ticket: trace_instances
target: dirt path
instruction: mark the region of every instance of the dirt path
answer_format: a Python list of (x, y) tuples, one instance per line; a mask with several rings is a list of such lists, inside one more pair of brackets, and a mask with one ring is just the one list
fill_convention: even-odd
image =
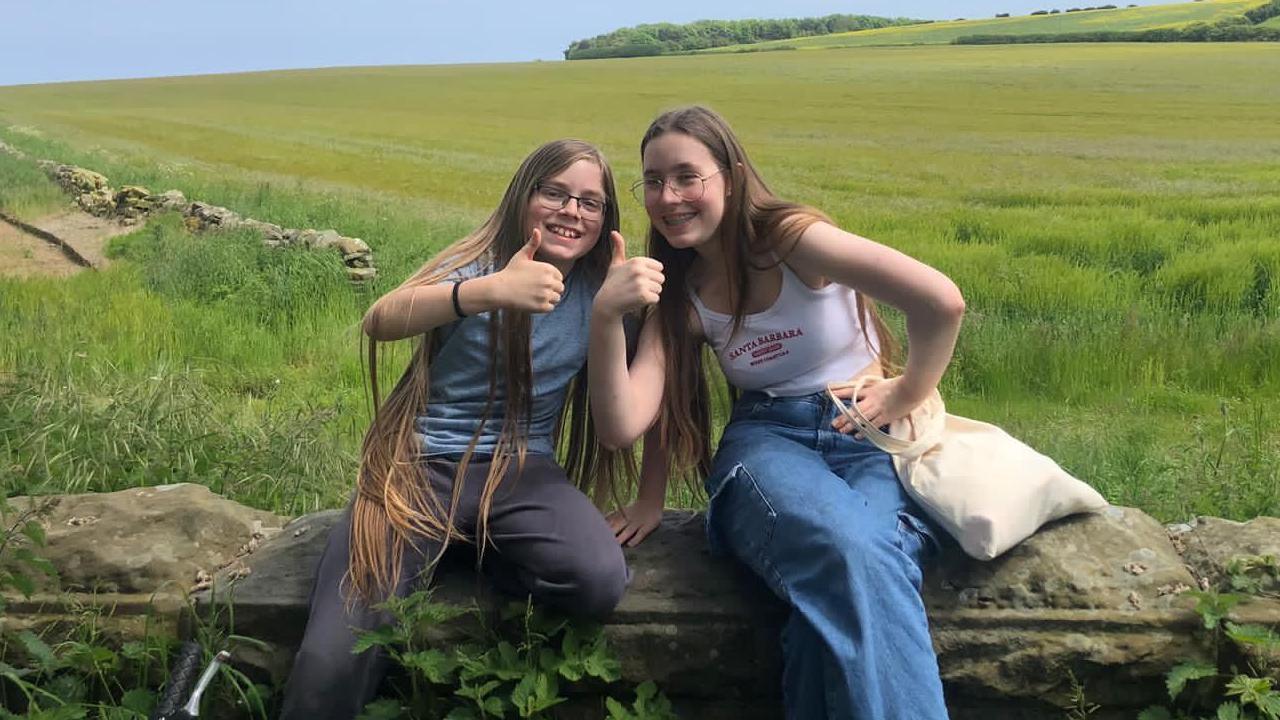
[(24, 278), (36, 276), (66, 277), (86, 269), (73, 261), (59, 248), (44, 240), (29, 234), (5, 222), (0, 221), (0, 276)]
[[(39, 276), (66, 277), (86, 269), (76, 258), (82, 259), (95, 269), (101, 269), (110, 264), (103, 252), (109, 238), (135, 231), (139, 226), (122, 226), (111, 220), (100, 218), (78, 211), (66, 211), (24, 223), (43, 232), (38, 235), (0, 219), (0, 275), (11, 277), (26, 277)], [(69, 248), (71, 252), (65, 251), (44, 235), (51, 235)]]

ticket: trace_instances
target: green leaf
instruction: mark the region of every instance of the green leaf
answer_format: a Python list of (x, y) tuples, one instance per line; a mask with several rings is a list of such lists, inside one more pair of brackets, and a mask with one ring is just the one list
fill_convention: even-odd
[(478, 720), (474, 710), (468, 706), (459, 706), (452, 709), (442, 720)]
[(631, 713), (618, 701), (611, 697), (605, 697), (605, 703), (608, 714), (608, 720), (633, 720)]
[(78, 675), (64, 673), (58, 675), (44, 685), (47, 690), (65, 703), (82, 703), (87, 699), (88, 689), (84, 678)]
[(559, 656), (551, 649), (544, 647), (539, 650), (538, 661), (537, 667), (544, 671), (552, 673), (558, 672), (567, 664), (566, 659)]
[(1222, 594), (1212, 591), (1189, 591), (1188, 595), (1197, 599), (1195, 610), (1202, 618), (1205, 628), (1209, 630), (1216, 629), (1219, 623), (1229, 614), (1231, 610), (1243, 600), (1243, 596), (1234, 594)]
[(454, 694), (461, 697), (480, 701), (500, 685), (502, 681), (492, 680), (477, 686), (471, 686), (464, 683), (463, 685), (454, 691)]
[(536, 678), (532, 673), (521, 677), (511, 693), (511, 702), (515, 707), (518, 715), (523, 718), (528, 718), (532, 713), (534, 687)]
[(16, 668), (0, 659), (0, 677), (8, 677), (19, 683), (21, 678), (34, 673), (34, 669), (28, 668)]
[(65, 645), (66, 649), (64, 657), (67, 664), (85, 673), (96, 673), (113, 669), (118, 665), (118, 656), (114, 651), (106, 647), (80, 642), (73, 642)]
[(579, 656), (581, 649), (581, 643), (576, 628), (570, 625), (565, 632), (562, 641), (562, 653), (567, 658), (573, 658)]
[(482, 656), (485, 662), (485, 673), (504, 681), (518, 680), (528, 672), (527, 664), (520, 658), (516, 648), (509, 642), (501, 640), (495, 649)]
[(20, 532), (27, 537), (34, 545), (42, 547), (46, 544), (46, 539), (45, 532), (41, 524), (38, 521), (32, 520), (24, 524)]
[(35, 591), (35, 586), (33, 581), (25, 575), (17, 572), (14, 572), (0, 578), (0, 585), (6, 584), (20, 592), (24, 597), (29, 599)]
[(35, 660), (39, 668), (46, 673), (51, 673), (61, 668), (63, 664), (56, 656), (52, 650), (41, 638), (30, 631), (26, 630), (17, 633), (17, 637), (24, 650), (31, 658)]
[(1173, 716), (1167, 708), (1156, 706), (1150, 706), (1139, 713), (1137, 720), (1173, 720)]
[(545, 710), (566, 700), (559, 696), (559, 687), (556, 675), (542, 672), (538, 672), (533, 675), (532, 692), (525, 706), (531, 716), (535, 716)]
[(639, 715), (650, 720), (678, 720), (669, 700), (666, 696), (659, 692), (657, 686), (651, 681), (646, 681), (636, 688), (637, 699), (635, 705)]
[(44, 557), (34, 556), (25, 561), (29, 566), (45, 574), (47, 577), (54, 578), (58, 577), (58, 573), (54, 565)]
[(612, 657), (607, 656), (601, 647), (595, 652), (583, 659), (582, 667), (588, 675), (610, 682), (615, 681), (620, 678), (620, 663)]
[(123, 658), (133, 661), (144, 661), (149, 660), (151, 656), (146, 644), (140, 641), (129, 641), (122, 644), (120, 652)]
[(396, 644), (400, 639), (395, 627), (384, 625), (374, 630), (366, 631), (356, 631), (357, 637), (352, 649), (352, 654), (360, 654), (372, 647), (379, 646), (384, 647)]
[(431, 682), (438, 684), (447, 684), (453, 682), (453, 675), (459, 665), (456, 659), (439, 650), (431, 649), (408, 654), (401, 658), (401, 662), (406, 668), (417, 670)]
[(1239, 624), (1228, 622), (1224, 624), (1226, 633), (1234, 642), (1255, 646), (1270, 650), (1280, 649), (1280, 637), (1273, 631), (1266, 627), (1254, 624)]
[(1272, 681), (1268, 678), (1260, 678), (1242, 675), (1237, 675), (1228, 682), (1226, 688), (1226, 695), (1239, 697), (1242, 704), (1247, 705), (1251, 704), (1257, 706), (1265, 712), (1265, 708), (1263, 704), (1268, 696), (1274, 697), (1272, 690)]
[(491, 715), (501, 718), (505, 713), (506, 705), (500, 696), (490, 696), (483, 701), (482, 706), (485, 712)]
[(389, 698), (380, 698), (367, 704), (355, 720), (394, 720), (401, 717), (403, 709), (399, 701)]
[(636, 694), (638, 703), (647, 701), (655, 697), (658, 693), (656, 684), (652, 681), (646, 680), (636, 687)]
[(1166, 679), (1166, 685), (1171, 699), (1175, 699), (1183, 690), (1189, 681), (1217, 675), (1217, 668), (1203, 663), (1189, 662), (1177, 665), (1168, 672)]
[(124, 693), (121, 698), (121, 705), (145, 717), (149, 716), (156, 703), (156, 698), (155, 693), (149, 690), (140, 688), (135, 688)]
[(1228, 702), (1219, 706), (1216, 715), (1216, 720), (1241, 720), (1241, 707), (1237, 704), (1233, 702)]
[(1259, 709), (1268, 720), (1277, 720), (1280, 716), (1280, 696), (1273, 692), (1269, 692), (1264, 695), (1260, 696), (1256, 704)]

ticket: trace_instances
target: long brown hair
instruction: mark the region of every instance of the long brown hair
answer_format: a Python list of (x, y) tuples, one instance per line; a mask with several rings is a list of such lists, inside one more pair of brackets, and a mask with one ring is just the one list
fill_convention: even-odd
[[(691, 106), (665, 112), (651, 123), (640, 144), (641, 157), (652, 140), (671, 132), (685, 134), (706, 146), (727, 180), (729, 190), (717, 237), (709, 241), (721, 244), (735, 331), (742, 325), (751, 288), (751, 269), (763, 269), (781, 262), (795, 246), (806, 229), (816, 222), (832, 222), (817, 209), (778, 198), (767, 186), (725, 119), (707, 107)], [(691, 302), (687, 292), (663, 292), (656, 309), (665, 356), (664, 400), (659, 418), (659, 433), (672, 460), (671, 471), (683, 477), (705, 477), (711, 466), (711, 405), (706, 354), (690, 333)], [(662, 262), (666, 288), (688, 289), (688, 273), (698, 253), (692, 248), (674, 248), (651, 223), (648, 238), (649, 255)], [(898, 347), (890, 329), (882, 320), (873, 300), (857, 293), (857, 309), (869, 347), (878, 347), (878, 360), (886, 370), (896, 367)], [(764, 265), (756, 265), (756, 258), (777, 258)], [(878, 343), (874, 342), (866, 328), (873, 327)]]
[[(434, 330), (420, 338), (408, 365), (384, 402), (379, 401), (377, 342), (368, 340), (368, 370), (375, 415), (363, 441), (351, 518), (350, 560), (346, 580), (353, 597), (372, 603), (390, 596), (400, 575), (403, 553), (421, 536), (439, 542), (437, 559), (451, 540), (474, 541), (482, 555), (487, 539), (487, 516), (492, 499), (514, 456), (518, 470), (524, 465), (532, 397), (531, 318), (527, 312), (494, 311), (489, 319), (490, 366), (488, 400), (477, 430), (459, 463), (448, 506), (430, 490), (422, 460), (425, 450), (414, 428), (414, 418), (425, 410), (430, 390), (430, 361), (439, 344)], [(446, 248), (401, 284), (401, 288), (439, 283), (461, 268), (477, 263), (493, 271), (502, 269), (527, 240), (529, 229), (524, 227), (528, 204), (537, 186), (584, 158), (600, 166), (607, 204), (595, 245), (575, 266), (597, 287), (607, 271), (612, 253), (609, 233), (619, 227), (618, 205), (611, 168), (596, 147), (579, 140), (565, 139), (547, 143), (530, 154), (517, 169), (496, 209), (478, 229)], [(619, 454), (610, 453), (597, 443), (587, 404), (586, 366), (572, 379), (552, 441), (569, 476), (576, 485), (598, 499), (610, 491)], [(505, 411), (493, 458), (481, 493), (480, 522), (476, 538), (465, 537), (453, 524), (466, 472), (495, 403), (500, 376), (505, 384)]]

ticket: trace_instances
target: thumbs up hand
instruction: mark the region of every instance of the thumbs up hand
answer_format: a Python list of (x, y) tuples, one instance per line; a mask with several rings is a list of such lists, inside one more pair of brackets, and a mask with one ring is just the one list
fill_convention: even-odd
[(512, 256), (505, 268), (497, 274), (501, 279), (503, 301), (500, 306), (506, 309), (534, 312), (549, 312), (558, 304), (564, 291), (563, 276), (554, 265), (534, 259), (541, 242), (541, 233), (539, 229), (534, 229), (528, 242)]
[(612, 231), (610, 236), (612, 245), (612, 258), (610, 266), (611, 268), (625, 263), (627, 259), (626, 256), (626, 242), (620, 232)]
[(626, 255), (626, 241), (619, 232), (615, 231), (611, 234), (613, 255), (607, 276), (594, 301), (594, 311), (608, 318), (619, 318), (629, 312), (658, 303), (664, 281), (662, 264), (654, 259), (642, 256), (628, 259)]

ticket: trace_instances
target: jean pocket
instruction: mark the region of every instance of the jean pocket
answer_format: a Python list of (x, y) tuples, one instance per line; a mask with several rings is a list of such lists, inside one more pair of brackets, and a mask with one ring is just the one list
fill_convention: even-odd
[(775, 401), (773, 397), (761, 395), (755, 398), (740, 398), (733, 406), (730, 415), (730, 422), (740, 422), (754, 420), (758, 420), (767, 415), (773, 406)]

